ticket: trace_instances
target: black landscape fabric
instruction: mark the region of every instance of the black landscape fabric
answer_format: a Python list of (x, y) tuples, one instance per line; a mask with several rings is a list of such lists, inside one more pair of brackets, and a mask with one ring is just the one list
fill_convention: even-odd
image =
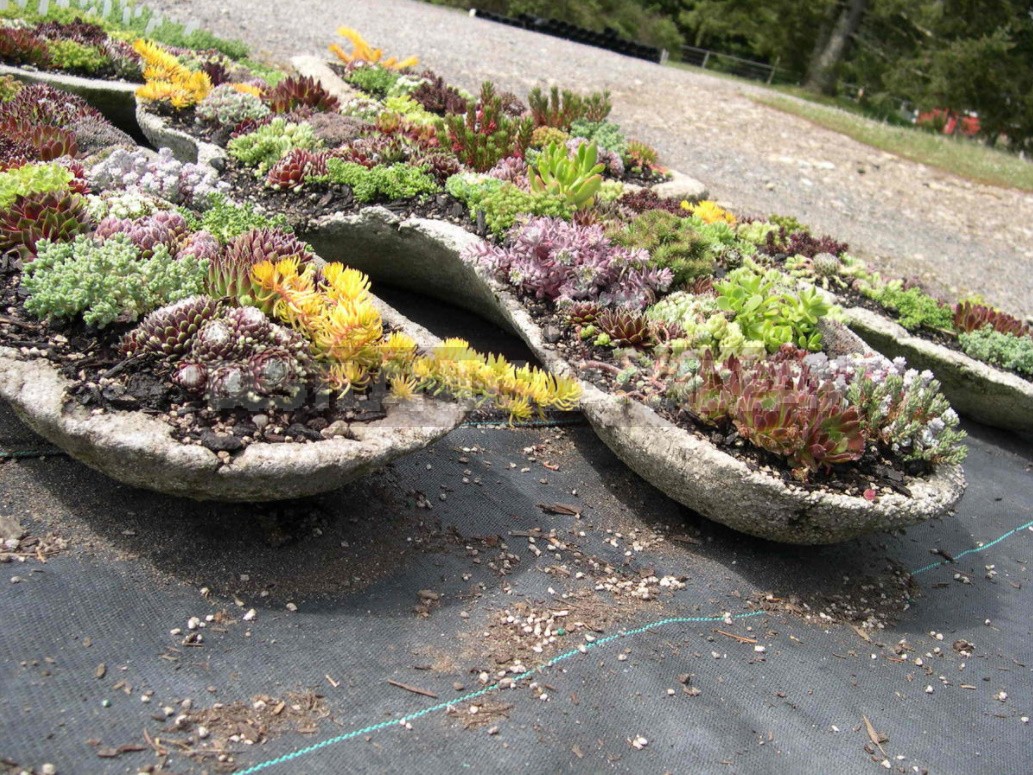
[[(700, 518), (655, 492), (604, 449), (587, 426), (537, 429), (461, 428), (436, 445), (338, 492), (305, 501), (266, 506), (197, 504), (121, 486), (64, 457), (17, 459), (1, 466), (2, 514), (27, 528), (23, 561), (4, 564), (0, 601), (0, 754), (11, 773), (53, 764), (59, 773), (212, 772), (496, 772), (867, 772), (886, 759), (894, 772), (1027, 773), (1033, 760), (1029, 574), (1033, 536), (1028, 527), (969, 554), (1031, 520), (1030, 448), (1005, 435), (970, 426), (969, 488), (956, 517), (834, 547), (792, 548), (750, 539)], [(26, 444), (27, 432), (5, 412), (2, 444)], [(474, 696), (516, 664), (516, 686)], [(526, 623), (530, 615), (551, 627), (553, 642)]]

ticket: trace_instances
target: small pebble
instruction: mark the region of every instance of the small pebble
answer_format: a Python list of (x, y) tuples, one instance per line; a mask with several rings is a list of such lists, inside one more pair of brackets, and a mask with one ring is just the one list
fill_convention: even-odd
[(41, 767), (41, 775), (57, 775), (57, 769), (55, 765), (51, 763), (44, 763)]

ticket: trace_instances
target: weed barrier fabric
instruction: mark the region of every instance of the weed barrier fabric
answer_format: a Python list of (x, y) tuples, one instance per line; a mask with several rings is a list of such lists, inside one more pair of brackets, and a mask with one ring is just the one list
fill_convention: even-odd
[[(53, 762), (61, 773), (124, 773), (164, 761), (165, 772), (216, 772), (218, 761), (174, 754), (159, 760), (145, 738), (182, 741), (161, 709), (191, 698), (194, 710), (315, 690), (327, 715), (270, 734), (260, 745), (227, 742), (238, 771), (291, 773), (480, 770), (546, 772), (829, 772), (868, 772), (883, 755), (870, 741), (862, 718), (870, 719), (894, 771), (1023, 773), (1033, 760), (1031, 672), (1029, 571), (1033, 533), (1025, 528), (984, 549), (960, 556), (1032, 520), (1029, 446), (973, 425), (968, 470), (971, 484), (956, 518), (834, 547), (802, 549), (756, 541), (700, 519), (654, 492), (604, 450), (587, 427), (532, 429), (462, 428), (434, 446), (334, 494), (273, 507), (198, 505), (123, 487), (65, 458), (19, 460), (0, 466), (4, 515), (17, 517), (33, 536), (59, 531), (69, 546), (46, 561), (4, 564), (0, 615), (0, 757), (27, 769)], [(893, 567), (915, 571), (907, 609), (890, 582), (885, 630), (871, 630), (869, 643), (847, 624), (806, 619), (782, 607), (756, 613), (746, 604), (769, 593), (815, 612), (830, 610), (830, 600), (857, 605)], [(590, 643), (576, 627), (539, 656), (497, 624), (501, 610), (538, 609), (567, 607), (601, 630)], [(563, 602), (559, 594), (594, 588), (593, 561), (632, 583), (646, 574), (683, 577), (685, 588), (650, 601), (630, 601), (605, 591)], [(517, 655), (529, 666), (561, 658), (510, 688), (476, 697), (491, 722), (470, 728), (469, 695), (484, 688), (477, 677)], [(537, 527), (553, 530), (567, 548), (535, 555), (526, 536)], [(497, 535), (520, 560), (506, 576), (489, 568), (499, 547)], [(201, 646), (182, 646), (189, 618), (210, 616)], [(537, 504), (576, 504), (582, 517), (545, 513)], [(643, 543), (660, 533), (668, 540), (636, 552), (630, 531)], [(412, 718), (410, 730), (398, 721), (449, 701), (457, 705)], [(3, 440), (24, 432), (5, 414)], [(325, 741), (330, 743), (277, 764), (266, 764)], [(904, 637), (913, 650), (898, 656), (892, 647)], [(438, 695), (436, 699), (389, 684), (389, 680)], [(972, 657), (953, 650), (962, 639), (972, 644)]]

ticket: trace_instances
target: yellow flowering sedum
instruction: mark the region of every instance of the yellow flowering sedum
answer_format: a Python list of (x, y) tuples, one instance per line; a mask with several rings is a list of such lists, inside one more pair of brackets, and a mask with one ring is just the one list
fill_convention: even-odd
[(372, 49), (369, 45), (356, 30), (346, 27), (340, 27), (336, 32), (352, 43), (353, 49), (351, 53), (347, 53), (336, 43), (330, 44), (329, 49), (343, 62), (347, 64), (365, 63), (378, 65), (385, 68), (397, 70), (403, 70), (418, 64), (418, 58), (414, 56), (399, 61), (396, 57), (383, 58), (383, 50), (378, 48)]
[(722, 222), (731, 225), (735, 225), (736, 219), (734, 215), (721, 207), (711, 200), (703, 200), (696, 204), (693, 204), (687, 201), (682, 201), (679, 206), (699, 219), (706, 224), (712, 224)]
[(301, 270), (298, 258), (264, 262), (251, 269), (254, 296), (259, 306), (309, 339), (316, 356), (326, 364), (329, 387), (340, 392), (366, 387), (375, 371), (384, 373), (393, 395), (404, 400), (422, 391), (490, 401), (513, 420), (525, 420), (547, 408), (574, 409), (580, 396), (580, 387), (575, 380), (555, 377), (534, 367), (514, 367), (502, 356), (478, 354), (462, 339), (448, 339), (425, 355), (418, 355), (415, 340), (400, 331), (384, 336), (383, 322), (369, 291), (369, 280), (363, 273), (336, 263), (326, 265), (320, 272), (310, 265)]
[(174, 55), (152, 42), (142, 39), (137, 39), (132, 46), (142, 59), (144, 64), (143, 75), (146, 83), (136, 91), (138, 97), (144, 100), (156, 102), (166, 102), (178, 109), (192, 106), (203, 100), (213, 88), (210, 79), (206, 72), (192, 71), (181, 63)]

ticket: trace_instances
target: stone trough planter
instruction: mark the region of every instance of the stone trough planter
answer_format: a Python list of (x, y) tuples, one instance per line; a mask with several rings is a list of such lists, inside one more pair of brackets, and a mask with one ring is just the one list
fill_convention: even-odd
[(871, 346), (889, 357), (904, 356), (912, 367), (931, 370), (941, 383), (943, 392), (959, 413), (985, 424), (1014, 431), (1033, 432), (1033, 384), (1017, 375), (972, 358), (961, 352), (913, 335), (893, 320), (863, 308), (844, 309), (848, 326)]
[[(605, 393), (585, 382), (582, 409), (601, 439), (634, 471), (673, 499), (707, 517), (742, 532), (785, 543), (824, 544), (847, 540), (868, 533), (902, 528), (949, 513), (964, 492), (964, 478), (960, 466), (942, 466), (929, 478), (910, 483), (912, 498), (897, 494), (881, 495), (875, 502), (835, 493), (786, 486), (779, 478), (757, 471), (703, 439), (668, 422), (646, 406)], [(558, 374), (575, 375), (572, 367), (560, 357), (516, 297), (482, 271), (461, 260), (461, 251), (480, 238), (453, 224), (416, 218), (403, 221), (384, 209), (373, 207), (352, 215), (336, 215), (322, 219), (305, 237), (325, 259), (334, 260), (336, 247), (347, 246), (349, 263), (380, 282), (399, 285), (469, 309), (519, 335), (548, 369)], [(860, 341), (843, 328), (834, 336), (847, 348), (864, 348)]]
[[(15, 349), (0, 347), (0, 396), (30, 428), (81, 462), (121, 482), (171, 495), (203, 500), (256, 502), (296, 498), (333, 490), (399, 457), (427, 446), (457, 427), (465, 418), (466, 408), (458, 403), (421, 397), (405, 402), (386, 403), (387, 417), (374, 422), (350, 424), (349, 429), (355, 438), (336, 437), (307, 444), (253, 443), (224, 466), (215, 453), (201, 446), (185, 445), (171, 437), (171, 427), (164, 420), (138, 412), (108, 412), (96, 414), (67, 399), (66, 392), (69, 382), (45, 359), (26, 359)], [(381, 302), (381, 313), (385, 322), (405, 329), (424, 349), (434, 345), (438, 340)]]
[(102, 113), (114, 126), (134, 137), (140, 137), (140, 130), (137, 124), (135, 91), (141, 84), (112, 80), (94, 79), (71, 75), (23, 68), (0, 64), (0, 75), (10, 75), (27, 83), (36, 83), (49, 85), (81, 96), (91, 105)]
[(179, 162), (209, 165), (219, 171), (225, 168), (226, 151), (217, 145), (200, 140), (180, 130), (174, 128), (162, 117), (148, 110), (144, 102), (138, 102), (135, 107), (135, 117), (141, 131), (154, 148), (168, 147)]

